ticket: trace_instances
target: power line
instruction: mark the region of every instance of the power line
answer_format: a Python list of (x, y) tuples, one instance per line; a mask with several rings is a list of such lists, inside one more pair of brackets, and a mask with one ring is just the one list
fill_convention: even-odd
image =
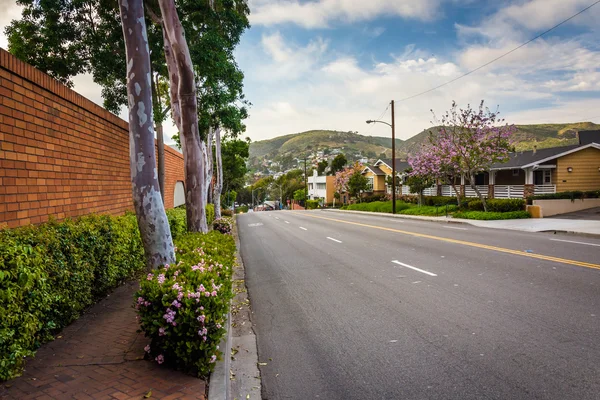
[[(381, 118), (385, 115), (389, 108), (391, 104), (392, 103), (388, 103), (388, 104), (386, 108), (382, 113), (376, 120), (381, 120)], [(374, 127), (375, 124), (372, 124), (369, 128), (365, 134), (366, 136), (371, 132)]]
[(396, 102), (402, 102), (431, 92), (450, 84), (471, 74), (495, 62), (516, 51), (541, 37), (557, 28), (591, 8), (600, 2), (599, 0), (592, 4), (582, 10), (556, 25), (515, 48), (468, 72), (458, 77), (432, 88), (420, 93), (398, 100)]

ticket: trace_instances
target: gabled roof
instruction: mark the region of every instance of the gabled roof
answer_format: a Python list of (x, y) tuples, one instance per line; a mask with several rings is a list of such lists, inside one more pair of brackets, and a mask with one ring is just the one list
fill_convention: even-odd
[[(410, 168), (410, 164), (408, 162), (397, 159), (395, 161), (395, 166), (396, 172), (400, 173), (405, 171), (406, 169)], [(392, 169), (392, 160), (390, 159), (379, 159), (375, 164), (375, 166), (382, 164), (385, 164), (388, 168)]]
[(387, 175), (381, 169), (375, 166), (367, 166), (363, 169), (362, 173), (363, 173), (367, 170), (369, 170), (372, 172), (376, 175)]
[(566, 146), (536, 150), (535, 152), (532, 150), (519, 152), (509, 153), (510, 160), (505, 163), (496, 163), (491, 168), (492, 170), (513, 169), (527, 168), (536, 165), (547, 162), (565, 155), (591, 147), (600, 149), (600, 144), (591, 143), (583, 146), (579, 145)]
[(600, 144), (600, 130), (590, 130), (586, 131), (579, 131), (578, 133), (578, 137), (580, 145), (585, 145), (589, 144), (594, 143)]

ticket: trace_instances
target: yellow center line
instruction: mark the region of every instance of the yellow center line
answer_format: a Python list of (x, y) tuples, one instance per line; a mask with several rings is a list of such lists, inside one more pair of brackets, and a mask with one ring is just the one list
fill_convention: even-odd
[(515, 250), (472, 242), (424, 234), (379, 226), (360, 223), (332, 218), (323, 217), (302, 213), (302, 215), (314, 218), (354, 225), (375, 229), (398, 233), (416, 237), (425, 238), (450, 243), (490, 250), (505, 253), (543, 260), (550, 261), (600, 270), (600, 265), (596, 264), (561, 258)]

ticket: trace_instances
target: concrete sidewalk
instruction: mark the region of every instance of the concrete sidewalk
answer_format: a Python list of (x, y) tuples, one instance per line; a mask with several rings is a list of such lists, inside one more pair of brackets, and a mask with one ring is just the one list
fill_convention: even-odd
[(135, 311), (132, 306), (134, 293), (139, 286), (137, 282), (130, 282), (121, 286), (86, 312), (83, 316), (63, 330), (53, 342), (46, 343), (37, 352), (35, 358), (28, 360), (22, 376), (0, 384), (0, 399), (142, 399), (145, 395), (153, 399), (205, 399), (207, 385), (205, 381), (159, 365), (154, 362), (144, 360), (144, 346), (150, 342), (139, 330)]
[(497, 220), (486, 221), (463, 219), (441, 216), (443, 217), (416, 216), (397, 214), (345, 210), (340, 210), (324, 209), (324, 211), (335, 213), (351, 213), (369, 215), (376, 215), (388, 217), (450, 223), (462, 223), (485, 228), (513, 230), (529, 232), (560, 232), (591, 236), (600, 236), (600, 221), (596, 220), (566, 219), (560, 218), (543, 218), (539, 219), (531, 218), (527, 219)]

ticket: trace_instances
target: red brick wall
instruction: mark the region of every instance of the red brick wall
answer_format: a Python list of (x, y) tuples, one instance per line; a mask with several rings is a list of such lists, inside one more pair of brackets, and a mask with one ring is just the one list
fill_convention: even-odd
[[(128, 124), (124, 121), (36, 69), (20, 61), (0, 48), (0, 224), (7, 223), (9, 227), (44, 222), (51, 215), (59, 219), (91, 213), (121, 214), (133, 208), (130, 181)], [(182, 155), (165, 145), (166, 170), (165, 201), (167, 208), (172, 207), (175, 182), (184, 179)]]

